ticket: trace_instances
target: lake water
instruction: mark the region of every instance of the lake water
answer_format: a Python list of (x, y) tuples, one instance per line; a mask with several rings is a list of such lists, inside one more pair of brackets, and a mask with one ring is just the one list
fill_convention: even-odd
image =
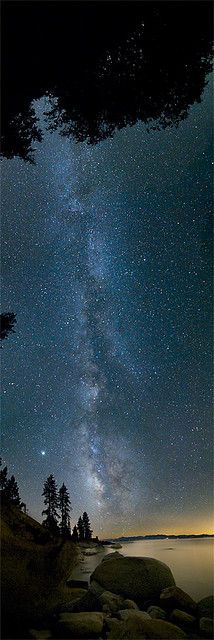
[(214, 543), (213, 539), (167, 539), (163, 540), (150, 540), (127, 543), (122, 546), (121, 553), (126, 556), (148, 556), (153, 557), (167, 564), (170, 568), (175, 579), (176, 584), (190, 595), (197, 600), (213, 593), (214, 579)]
[[(169, 539), (163, 540), (144, 540), (126, 543), (122, 545), (121, 553), (126, 556), (147, 556), (155, 558), (167, 564), (171, 569), (177, 585), (191, 595), (194, 599), (198, 600), (213, 593), (214, 575), (213, 566), (214, 552), (214, 544), (213, 539), (177, 539), (173, 540)], [(89, 580), (90, 575), (101, 561), (105, 554), (113, 551), (110, 547), (106, 547), (105, 551), (91, 557), (86, 557), (83, 563), (72, 572), (72, 577), (78, 579)]]

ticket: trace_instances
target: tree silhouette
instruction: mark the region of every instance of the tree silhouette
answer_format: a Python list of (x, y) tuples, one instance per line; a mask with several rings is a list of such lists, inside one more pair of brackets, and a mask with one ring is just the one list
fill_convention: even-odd
[(5, 490), (7, 483), (7, 466), (5, 466), (0, 472), (0, 487), (1, 493)]
[(77, 529), (80, 543), (82, 541), (84, 541), (84, 527), (82, 517), (80, 516), (78, 520), (77, 527)]
[(75, 525), (73, 528), (72, 534), (72, 538), (73, 542), (78, 542), (79, 537), (78, 536), (77, 526)]
[(55, 535), (59, 532), (58, 525), (57, 521), (59, 517), (57, 511), (58, 505), (58, 501), (57, 488), (55, 480), (52, 474), (51, 474), (44, 483), (44, 487), (42, 495), (44, 496), (44, 503), (48, 507), (42, 511), (42, 515), (46, 515), (46, 519), (42, 523), (44, 527), (46, 527), (49, 531)]
[(70, 537), (71, 534), (70, 529), (70, 516), (69, 516), (71, 508), (70, 505), (69, 493), (64, 483), (63, 484), (59, 491), (59, 503), (60, 517), (60, 521), (59, 526), (61, 535), (64, 537)]
[(5, 489), (3, 491), (3, 498), (6, 503), (9, 503), (16, 506), (20, 506), (20, 499), (18, 486), (14, 476), (13, 474), (8, 480), (6, 483)]
[[(187, 116), (190, 105), (200, 100), (205, 86), (207, 73), (211, 70), (212, 42), (212, 2), (171, 1), (159, 2), (83, 2), (44, 2), (18, 3), (2, 3), (2, 152), (8, 159), (16, 155), (32, 161), (32, 143), (42, 138), (31, 101), (46, 95), (51, 96), (51, 104), (47, 111), (47, 124), (51, 129), (60, 128), (62, 135), (74, 136), (77, 141), (87, 140), (92, 145), (113, 135), (116, 130), (139, 121), (145, 122), (150, 129), (177, 125)], [(37, 56), (33, 53), (37, 47)]]
[(91, 539), (92, 535), (92, 531), (90, 527), (90, 523), (88, 515), (85, 511), (83, 514), (82, 521), (83, 521), (84, 535), (84, 539), (87, 541)]
[(7, 312), (9, 313), (2, 313), (0, 316), (0, 324), (1, 340), (2, 340), (8, 337), (9, 333), (14, 332), (13, 326), (16, 322), (16, 314)]

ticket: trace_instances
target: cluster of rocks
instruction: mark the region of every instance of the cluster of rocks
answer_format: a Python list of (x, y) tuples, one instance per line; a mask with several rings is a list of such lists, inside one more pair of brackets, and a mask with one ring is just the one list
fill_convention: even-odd
[(51, 631), (41, 630), (39, 635), (32, 634), (31, 638), (68, 638), (72, 640), (84, 639), (111, 640), (163, 639), (176, 640), (180, 638), (197, 639), (213, 639), (213, 597), (209, 596), (197, 603), (186, 593), (176, 585), (170, 569), (164, 563), (148, 557), (140, 558), (125, 557), (117, 552), (106, 555), (103, 560), (96, 568), (91, 577), (90, 587), (81, 598), (61, 606), (53, 623)]

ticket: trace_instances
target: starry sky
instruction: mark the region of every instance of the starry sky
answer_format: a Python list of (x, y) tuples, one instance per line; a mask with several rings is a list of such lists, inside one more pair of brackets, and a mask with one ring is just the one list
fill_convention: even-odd
[(192, 106), (187, 119), (176, 128), (148, 132), (144, 124), (138, 123), (115, 133), (114, 137), (94, 146), (61, 137), (58, 131), (51, 133), (47, 130), (43, 113), (47, 107), (47, 97), (37, 101), (34, 106), (44, 132), (43, 142), (35, 144), (35, 166), (16, 158), (2, 161), (2, 311), (17, 313), (16, 333), (2, 343), (2, 456), (10, 474), (15, 473), (22, 500), (26, 502), (29, 514), (41, 521), (43, 484), (49, 474), (54, 474), (58, 487), (65, 481), (72, 503), (71, 527), (84, 510), (88, 511), (94, 533), (100, 536), (141, 535), (152, 533), (212, 533), (212, 416), (211, 393), (212, 342), (211, 265), (212, 245), (211, 228), (212, 190), (211, 174), (212, 84), (210, 75), (201, 102)]

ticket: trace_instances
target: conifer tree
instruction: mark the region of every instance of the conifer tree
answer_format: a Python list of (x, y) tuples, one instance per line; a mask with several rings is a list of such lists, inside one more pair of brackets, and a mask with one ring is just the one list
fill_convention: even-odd
[(16, 322), (16, 314), (7, 312), (9, 313), (2, 313), (0, 316), (0, 334), (1, 340), (2, 340), (8, 337), (9, 333), (14, 332), (13, 326)]
[(46, 519), (42, 522), (43, 526), (47, 528), (50, 532), (57, 535), (59, 531), (57, 521), (59, 517), (57, 511), (58, 505), (58, 501), (57, 488), (55, 480), (52, 474), (47, 478), (44, 484), (44, 489), (42, 494), (44, 497), (44, 503), (48, 507), (42, 511), (42, 515), (46, 515)]
[(60, 521), (59, 526), (61, 535), (65, 537), (70, 536), (70, 518), (69, 514), (71, 509), (70, 504), (69, 494), (67, 489), (64, 483), (63, 484), (59, 491), (59, 497)]
[(79, 537), (78, 536), (77, 526), (75, 525), (73, 528), (72, 534), (72, 538), (73, 542), (78, 542)]
[(92, 532), (89, 519), (87, 512), (84, 512), (83, 515), (82, 519), (84, 532), (84, 539), (86, 540), (90, 540), (92, 536)]
[(84, 527), (82, 517), (80, 516), (78, 520), (77, 527), (79, 537), (79, 541), (83, 541), (84, 539)]
[(0, 472), (0, 486), (1, 492), (5, 490), (7, 483), (7, 466), (5, 466)]
[(10, 479), (9, 478), (7, 482), (4, 491), (4, 498), (6, 502), (16, 506), (20, 506), (20, 499), (18, 486), (14, 476), (13, 474)]

